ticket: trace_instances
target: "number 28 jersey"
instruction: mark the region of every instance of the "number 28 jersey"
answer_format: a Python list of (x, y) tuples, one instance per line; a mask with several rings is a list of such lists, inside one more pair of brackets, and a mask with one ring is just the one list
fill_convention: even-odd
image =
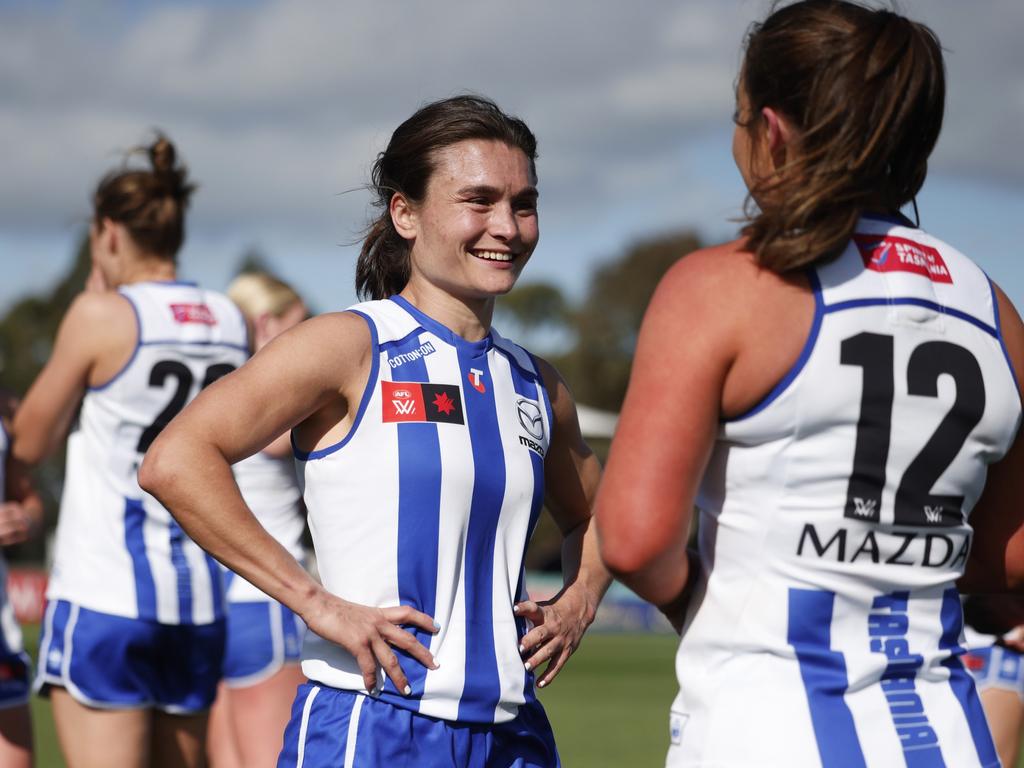
[(98, 612), (171, 624), (206, 624), (223, 617), (223, 585), (218, 565), (185, 535), (167, 511), (137, 484), (137, 471), (143, 455), (163, 427), (207, 385), (244, 363), (248, 356), (247, 329), (239, 309), (223, 295), (180, 282), (146, 282), (120, 287), (119, 292), (132, 303), (137, 318), (137, 345), (130, 360), (115, 377), (103, 385), (89, 389), (83, 400), (76, 429), (70, 434), (54, 561), (47, 594), (49, 600), (63, 599)]
[(816, 303), (813, 326), (798, 362), (766, 398), (746, 414), (723, 423), (699, 494), (702, 577), (676, 659), (681, 690), (672, 708), (669, 766), (987, 766), (999, 765), (973, 685), (959, 660), (963, 616), (954, 581), (962, 574), (972, 541), (969, 513), (983, 490), (988, 466), (1006, 454), (1022, 417), (1020, 398), (1002, 338), (993, 288), (984, 273), (964, 256), (918, 229), (865, 217), (840, 258), (809, 273)]

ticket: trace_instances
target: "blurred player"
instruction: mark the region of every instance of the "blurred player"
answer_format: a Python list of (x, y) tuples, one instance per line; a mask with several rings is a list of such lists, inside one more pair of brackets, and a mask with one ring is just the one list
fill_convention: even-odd
[[(274, 766), (277, 760), (296, 689), (305, 679), (298, 665), (304, 626), (296, 614), (232, 572), (227, 570), (227, 646), (224, 664), (224, 678), (211, 714), (209, 740), (211, 760), (215, 768)], [(304, 515), (288, 433), (284, 433), (260, 452), (232, 466), (234, 475), (245, 502), (268, 532), (299, 561), (303, 556)], [(258, 352), (273, 338), (304, 320), (307, 312), (304, 302), (289, 285), (263, 272), (242, 274), (229, 285), (227, 295), (241, 308), (249, 323), (253, 352)]]
[(968, 650), (963, 662), (974, 678), (1002, 764), (1010, 768), (1017, 765), (1024, 722), (1024, 597), (1004, 595), (974, 595), (964, 600), (965, 637)]
[[(178, 418), (155, 444), (139, 475), (202, 545), (260, 588), (291, 607), (324, 642), (306, 642), (302, 669), (310, 679), (296, 699), (279, 766), (556, 766), (559, 761), (546, 715), (534, 696), (534, 671), (547, 662), (537, 685), (549, 684), (578, 644), (608, 583), (588, 521), (600, 467), (581, 437), (573, 400), (557, 372), (490, 328), (495, 298), (511, 289), (538, 241), (535, 139), (525, 124), (484, 99), (466, 96), (429, 103), (398, 127), (374, 165), (374, 189), (382, 212), (366, 238), (357, 268), (357, 288), (375, 300), (308, 321), (272, 342), (236, 374), (221, 381)], [(253, 518), (233, 484), (228, 464), (253, 452), (291, 426), (323, 588)], [(562, 532), (566, 586), (552, 601), (539, 605), (525, 599), (523, 556), (545, 494)]]
[[(0, 766), (7, 768), (27, 768), (32, 765), (32, 731), (28, 703), (31, 687), (29, 669), (30, 660), (23, 647), (22, 636), (6, 591), (7, 571), (4, 559), (0, 555)], [(8, 546), (24, 542), (41, 531), (43, 507), (26, 469), (10, 455), (10, 430), (17, 399), (0, 389), (0, 501), (0, 546)]]
[[(754, 203), (741, 240), (689, 254), (669, 271), (652, 300), (639, 338), (631, 382), (596, 508), (602, 553), (613, 572), (666, 612), (683, 633), (676, 662), (680, 689), (670, 714), (670, 766), (993, 766), (999, 763), (973, 682), (961, 663), (962, 615), (956, 581), (966, 570), (965, 587), (996, 590), (1020, 586), (1024, 575), (1024, 444), (1018, 437), (1022, 396), (1013, 370), (1024, 370), (1024, 328), (1009, 301), (969, 259), (898, 213), (919, 191), (942, 122), (945, 90), (941, 48), (932, 31), (897, 14), (837, 0), (810, 0), (781, 7), (750, 30), (738, 84), (734, 156)], [(684, 542), (695, 502), (700, 511), (699, 558), (688, 558)]]
[(207, 710), (214, 698), (224, 649), (223, 584), (218, 565), (195, 545), (154, 499), (141, 491), (135, 475), (142, 456), (165, 425), (202, 388), (243, 363), (249, 352), (244, 318), (229, 298), (177, 280), (175, 258), (183, 240), (185, 209), (193, 189), (170, 141), (160, 136), (147, 150), (151, 168), (121, 168), (102, 178), (93, 197), (90, 248), (95, 269), (89, 288), (72, 303), (60, 326), (51, 357), (27, 395), (15, 421), (13, 454), (34, 465), (58, 447), (80, 406), (76, 429), (68, 441), (66, 471), (36, 684), (51, 697), (60, 744), (69, 768), (97, 766), (197, 766), (203, 762)]

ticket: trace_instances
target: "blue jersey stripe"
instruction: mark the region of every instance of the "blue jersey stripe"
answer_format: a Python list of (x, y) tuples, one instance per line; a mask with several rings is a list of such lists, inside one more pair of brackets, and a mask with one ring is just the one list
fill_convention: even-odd
[(140, 499), (126, 498), (125, 513), (125, 543), (132, 561), (136, 592), (137, 611), (139, 618), (156, 620), (157, 614), (156, 589), (151, 567), (148, 561), (144, 535), (144, 526), (146, 519), (146, 514)]
[(226, 600), (226, 593), (228, 584), (227, 575), (231, 571), (225, 571), (212, 556), (204, 552), (206, 564), (210, 579), (213, 615), (214, 620), (218, 620), (224, 617), (224, 604)]
[(472, 387), (463, 387), (464, 404), (474, 463), (474, 479), (465, 553), (466, 639), (465, 683), (457, 720), (467, 722), (492, 722), (501, 691), (493, 633), (493, 572), (496, 531), (504, 496), (507, 471), (497, 417), (491, 373), (485, 351), (467, 344), (457, 345), (461, 382), (469, 381), (471, 369), (484, 370), (484, 393)]
[(985, 322), (965, 312), (925, 299), (914, 297), (880, 297), (845, 300), (824, 306), (824, 312), (828, 314), (858, 308), (878, 306), (897, 306), (901, 305), (918, 306), (929, 309), (942, 314), (962, 320), (978, 328), (994, 338), (998, 339), (999, 335), (996, 329)]
[[(433, 617), (436, 607), (436, 593), (442, 468), (437, 423), (398, 423), (397, 429), (399, 483), (397, 561), (398, 591), (401, 604), (411, 606)], [(422, 664), (397, 648), (396, 653), (409, 682), (414, 700), (422, 697), (427, 670)], [(395, 381), (428, 382), (429, 378), (424, 359), (417, 359), (404, 363), (396, 372)], [(408, 628), (418, 641), (429, 648), (432, 634), (416, 628)], [(408, 350), (400, 347), (391, 347), (388, 359)], [(385, 686), (386, 693), (398, 693), (389, 679)], [(417, 709), (416, 702), (409, 702), (402, 705)], [(414, 337), (409, 344), (419, 345)]]
[(950, 685), (967, 721), (980, 763), (984, 766), (994, 766), (999, 764), (997, 754), (974, 682), (970, 675), (964, 668), (959, 656), (965, 651), (958, 643), (963, 627), (963, 614), (958, 592), (954, 587), (944, 591), (940, 615), (942, 633), (939, 644), (940, 649), (950, 651), (950, 656), (942, 663), (950, 672)]
[(168, 524), (168, 531), (170, 546), (170, 557), (175, 573), (179, 615), (179, 623), (186, 624), (192, 623), (192, 592), (191, 575), (184, 551), (185, 534), (175, 520), (171, 519)]
[(814, 731), (823, 768), (862, 768), (866, 765), (852, 715), (844, 699), (848, 684), (844, 655), (831, 649), (831, 625), (835, 595), (831, 592), (790, 588), (789, 593), (787, 641), (795, 651), (806, 692)]

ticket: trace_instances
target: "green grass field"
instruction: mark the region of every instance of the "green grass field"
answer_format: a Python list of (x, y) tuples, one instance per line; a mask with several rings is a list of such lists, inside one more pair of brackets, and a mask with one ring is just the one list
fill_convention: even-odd
[[(663, 765), (668, 742), (668, 709), (675, 692), (673, 659), (677, 640), (672, 635), (594, 634), (585, 638), (584, 644), (549, 689), (541, 692), (540, 697), (551, 718), (565, 768), (652, 768)], [(65, 768), (59, 752), (48, 702), (35, 697), (32, 704), (38, 768)], [(26, 627), (26, 645), (34, 651), (38, 627)], [(1016, 768), (1024, 768), (1023, 757)]]

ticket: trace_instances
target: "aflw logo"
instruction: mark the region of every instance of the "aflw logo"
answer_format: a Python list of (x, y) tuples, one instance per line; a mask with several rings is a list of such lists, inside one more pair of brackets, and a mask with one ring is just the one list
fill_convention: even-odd
[(404, 415), (411, 415), (415, 413), (416, 407), (415, 409), (416, 404), (415, 400), (392, 400), (396, 413)]

